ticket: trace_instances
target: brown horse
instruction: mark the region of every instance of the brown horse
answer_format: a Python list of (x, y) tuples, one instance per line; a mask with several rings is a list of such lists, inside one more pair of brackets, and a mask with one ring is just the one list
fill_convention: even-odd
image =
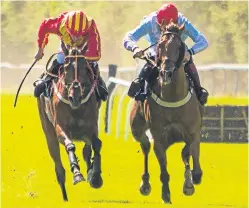
[[(145, 133), (146, 129), (150, 129), (154, 142), (154, 151), (160, 166), (161, 173), (160, 178), (162, 185), (162, 198), (165, 203), (171, 203), (169, 183), (169, 174), (167, 170), (167, 164), (166, 151), (169, 146), (176, 142), (183, 141), (186, 143), (182, 151), (182, 159), (185, 166), (185, 181), (183, 187), (183, 193), (186, 195), (192, 195), (194, 192), (194, 184), (198, 184), (201, 182), (202, 172), (199, 161), (200, 147), (200, 136), (203, 108), (198, 101), (195, 92), (189, 88), (189, 83), (185, 74), (183, 61), (185, 50), (185, 44), (181, 41), (180, 36), (185, 25), (179, 26), (172, 23), (166, 28), (166, 31), (161, 36), (157, 52), (157, 67), (152, 68), (157, 70), (157, 76), (150, 84), (149, 89), (151, 93), (145, 102), (141, 103), (140, 101), (135, 103), (131, 112), (130, 121), (132, 133), (136, 141), (140, 142), (141, 147), (144, 155), (144, 172), (142, 176), (142, 184), (140, 188), (141, 195), (149, 195), (151, 190), (151, 186), (149, 182), (148, 159), (148, 155), (150, 151), (150, 143), (148, 138)], [(192, 155), (193, 163), (193, 169), (191, 172), (189, 161)]]
[[(75, 152), (75, 146), (72, 140), (80, 141), (84, 141), (85, 145), (82, 152), (85, 161), (87, 165), (88, 180), (91, 186), (95, 188), (100, 188), (103, 183), (101, 175), (101, 157), (100, 152), (102, 144), (101, 140), (98, 137), (98, 119), (100, 104), (96, 98), (95, 90), (97, 78), (94, 77), (93, 69), (83, 55), (85, 50), (71, 49), (65, 59), (64, 67), (60, 67), (59, 74), (52, 82), (52, 95), (51, 100), (42, 94), (38, 100), (38, 107), (43, 130), (46, 137), (49, 152), (55, 164), (55, 170), (58, 182), (61, 188), (64, 200), (68, 201), (65, 185), (65, 170), (61, 162), (59, 143), (65, 146), (69, 159), (71, 170), (73, 174), (73, 183), (76, 184), (85, 180), (81, 172)], [(92, 163), (91, 161), (92, 148), (94, 152), (94, 159)]]

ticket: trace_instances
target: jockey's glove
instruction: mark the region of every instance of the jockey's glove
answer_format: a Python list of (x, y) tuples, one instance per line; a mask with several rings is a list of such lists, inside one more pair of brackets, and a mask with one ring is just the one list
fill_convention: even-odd
[(142, 51), (143, 50), (138, 47), (134, 49), (133, 52), (133, 58), (142, 58), (144, 56), (144, 52)]
[(44, 49), (43, 48), (39, 48), (37, 54), (35, 55), (35, 59), (38, 60), (42, 59), (42, 58), (44, 55)]

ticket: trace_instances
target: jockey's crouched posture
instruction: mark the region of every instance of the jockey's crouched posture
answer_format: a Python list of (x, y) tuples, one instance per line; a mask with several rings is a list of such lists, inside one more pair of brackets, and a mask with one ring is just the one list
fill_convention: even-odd
[[(144, 18), (138, 26), (134, 29), (127, 33), (124, 39), (124, 47), (128, 50), (133, 52), (133, 57), (138, 58), (144, 56), (143, 51), (135, 44), (139, 39), (144, 36), (150, 44), (156, 43), (160, 38), (161, 31), (165, 31), (166, 26), (172, 21), (180, 25), (185, 24), (184, 30), (181, 35), (182, 41), (185, 41), (189, 36), (195, 43), (192, 48), (188, 49), (186, 46), (186, 50), (184, 59), (186, 64), (185, 66), (185, 70), (193, 81), (195, 86), (194, 85), (195, 91), (200, 102), (203, 106), (207, 101), (208, 93), (205, 89), (201, 87), (198, 73), (194, 63), (193, 64), (192, 56), (202, 51), (208, 47), (208, 42), (204, 35), (195, 28), (186, 17), (183, 16), (183, 14), (179, 13), (176, 7), (172, 4), (165, 4), (157, 11), (153, 12)], [(135, 97), (136, 100), (144, 100), (147, 94), (143, 92), (143, 88), (145, 81), (148, 77), (150, 73), (151, 65), (147, 63), (142, 69), (137, 79), (134, 80), (131, 85), (128, 94), (131, 97)], [(151, 47), (149, 51), (152, 59), (155, 59), (156, 53), (156, 45)]]
[[(99, 69), (97, 61), (101, 58), (101, 45), (99, 33), (96, 26), (95, 21), (87, 16), (84, 12), (80, 11), (64, 12), (58, 18), (49, 18), (44, 20), (40, 26), (38, 34), (38, 45), (39, 49), (35, 57), (36, 60), (42, 59), (45, 45), (48, 43), (48, 37), (50, 33), (55, 34), (59, 36), (61, 40), (61, 52), (57, 54), (57, 56), (52, 65), (49, 71), (54, 74), (58, 74), (58, 70), (64, 63), (64, 58), (63, 47), (68, 48), (72, 46), (80, 48), (87, 42), (88, 49), (84, 55), (89, 63), (92, 67), (94, 71), (95, 75), (98, 75), (98, 85), (96, 91), (97, 95), (100, 99), (106, 101), (108, 94), (107, 89), (105, 83), (100, 75)], [(39, 97), (46, 89), (47, 83), (51, 81), (53, 77), (47, 75), (35, 83), (34, 97)]]

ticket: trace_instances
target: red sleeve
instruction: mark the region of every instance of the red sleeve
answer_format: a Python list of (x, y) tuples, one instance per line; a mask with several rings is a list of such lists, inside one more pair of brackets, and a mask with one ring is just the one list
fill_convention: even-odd
[(37, 43), (38, 41), (38, 47), (40, 48), (44, 48), (46, 44), (47, 46), (48, 41), (48, 37), (50, 33), (60, 35), (59, 28), (60, 24), (62, 20), (65, 16), (66, 13), (62, 13), (58, 18), (49, 18), (44, 20), (40, 26), (38, 33), (38, 38)]
[(95, 20), (92, 20), (92, 24), (90, 30), (88, 34), (88, 49), (85, 54), (86, 58), (93, 61), (98, 61), (101, 57), (101, 42), (99, 33), (96, 25), (94, 21)]

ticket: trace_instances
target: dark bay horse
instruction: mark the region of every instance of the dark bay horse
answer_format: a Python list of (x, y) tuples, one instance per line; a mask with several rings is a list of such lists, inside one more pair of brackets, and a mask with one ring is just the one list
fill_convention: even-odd
[[(55, 173), (62, 192), (63, 198), (66, 202), (68, 199), (65, 184), (65, 170), (62, 164), (60, 153), (60, 143), (64, 146), (67, 152), (70, 164), (71, 171), (73, 174), (73, 183), (76, 184), (85, 180), (81, 172), (75, 152), (75, 147), (73, 140), (86, 142), (82, 151), (83, 157), (87, 165), (87, 178), (91, 186), (95, 188), (99, 188), (102, 186), (103, 182), (101, 175), (101, 156), (100, 154), (102, 143), (98, 136), (98, 119), (100, 103), (96, 98), (95, 92), (96, 82), (97, 78), (94, 77), (93, 69), (83, 55), (86, 49), (79, 50), (74, 48), (69, 50), (68, 54), (65, 58), (64, 67), (60, 67), (59, 74), (53, 81), (51, 90), (53, 91), (51, 99), (48, 98), (42, 94), (38, 100), (38, 106), (41, 123), (46, 139), (50, 155), (55, 163)], [(92, 148), (94, 152), (94, 159), (92, 163), (91, 161)]]
[[(151, 186), (149, 182), (150, 175), (148, 169), (148, 155), (150, 151), (150, 143), (148, 138), (145, 133), (146, 129), (150, 129), (154, 142), (154, 151), (159, 163), (161, 173), (160, 178), (162, 185), (162, 198), (165, 203), (171, 203), (169, 183), (170, 176), (167, 170), (167, 162), (166, 151), (169, 146), (176, 142), (184, 141), (185, 145), (181, 153), (183, 162), (185, 166), (185, 171), (184, 175), (185, 179), (183, 186), (183, 193), (186, 195), (192, 195), (194, 192), (194, 184), (198, 184), (201, 182), (202, 172), (199, 161), (200, 149), (200, 135), (202, 120), (203, 108), (198, 101), (195, 92), (189, 88), (189, 83), (185, 74), (183, 61), (185, 50), (185, 44), (181, 41), (180, 36), (185, 25), (179, 26), (172, 23), (166, 29), (166, 31), (161, 36), (157, 52), (157, 67), (152, 68), (157, 70), (157, 76), (150, 84), (150, 89), (151, 93), (143, 103), (139, 101), (135, 103), (130, 115), (130, 122), (132, 133), (136, 141), (140, 142), (141, 147), (144, 155), (144, 172), (142, 176), (142, 184), (140, 188), (141, 195), (149, 195), (151, 190)], [(193, 169), (191, 172), (189, 161), (192, 155), (193, 163)]]

